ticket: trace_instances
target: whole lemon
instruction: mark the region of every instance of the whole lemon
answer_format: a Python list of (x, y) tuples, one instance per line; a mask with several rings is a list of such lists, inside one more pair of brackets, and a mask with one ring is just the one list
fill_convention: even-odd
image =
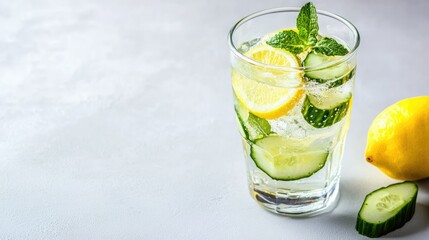
[(388, 107), (376, 117), (369, 129), (366, 151), (366, 160), (371, 163), (392, 178), (403, 180), (416, 180), (429, 177), (429, 96), (422, 96), (402, 100)]

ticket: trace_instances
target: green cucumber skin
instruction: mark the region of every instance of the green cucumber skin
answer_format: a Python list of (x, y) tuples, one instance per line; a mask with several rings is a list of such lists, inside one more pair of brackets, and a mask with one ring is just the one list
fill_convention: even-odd
[(331, 109), (319, 109), (310, 101), (308, 97), (306, 97), (302, 108), (301, 112), (305, 120), (311, 125), (316, 128), (323, 128), (331, 126), (336, 123), (342, 120), (347, 114), (349, 108), (350, 100), (342, 103)]
[[(361, 208), (358, 215), (356, 225), (355, 227), (358, 232), (363, 235), (372, 238), (376, 238), (384, 235), (402, 227), (406, 223), (411, 220), (415, 212), (416, 203), (417, 197), (417, 190), (416, 192), (410, 202), (409, 202), (404, 206), (402, 208), (399, 212), (387, 220), (381, 223), (376, 224), (367, 222), (361, 218), (361, 214), (363, 206)], [(407, 182), (398, 183), (390, 185), (387, 187), (393, 186), (398, 184), (409, 183), (413, 183), (417, 188), (417, 186), (414, 182), (410, 182), (406, 181)], [(364, 201), (364, 204), (370, 194), (385, 188), (380, 188), (368, 194)]]

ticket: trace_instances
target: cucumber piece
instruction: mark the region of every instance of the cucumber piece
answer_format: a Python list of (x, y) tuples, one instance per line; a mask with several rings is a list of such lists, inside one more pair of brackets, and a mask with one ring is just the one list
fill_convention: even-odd
[(328, 84), (328, 88), (334, 88), (340, 86), (345, 83), (349, 81), (349, 80), (353, 78), (356, 72), (356, 68), (353, 68), (350, 72), (343, 77), (339, 79), (333, 81)]
[(257, 167), (267, 174), (271, 178), (275, 180), (290, 181), (308, 177), (320, 170), (324, 166), (329, 154), (328, 148), (323, 148), (314, 144), (304, 144), (300, 141), (288, 139), (280, 136), (268, 136), (258, 140), (251, 147), (250, 155)]
[(316, 128), (323, 128), (331, 126), (340, 121), (346, 116), (351, 102), (352, 93), (347, 93), (342, 95), (340, 94), (335, 94), (329, 97), (329, 93), (322, 97), (308, 94), (305, 99), (302, 107), (301, 112), (306, 122)]
[(240, 118), (239, 116), (238, 118), (238, 114), (236, 114), (236, 118), (238, 125), (237, 123), (238, 129), (240, 134), (243, 138), (248, 139), (248, 134), (246, 130), (244, 128), (244, 123)]
[(253, 114), (248, 112), (246, 108), (237, 101), (235, 105), (235, 109), (236, 115), (239, 125), (239, 130), (242, 137), (251, 141), (262, 138), (269, 135), (271, 132), (271, 126), (267, 120), (258, 117)]
[[(314, 81), (320, 83), (325, 83), (329, 81), (334, 80), (330, 85), (333, 87), (338, 86), (346, 82), (352, 78), (355, 72), (355, 68), (350, 67), (346, 62), (344, 62), (333, 66), (319, 70), (311, 70), (305, 71), (304, 75), (308, 81)], [(328, 56), (312, 51), (307, 56), (303, 62), (304, 67), (316, 66), (336, 60), (343, 56)]]
[(382, 236), (401, 227), (412, 218), (415, 211), (418, 187), (414, 182), (403, 182), (401, 183), (393, 184), (383, 188), (374, 191), (367, 195), (360, 210), (357, 218), (356, 229), (360, 234), (373, 238)]
[(245, 125), (245, 120), (246, 122), (249, 115), (249, 113), (236, 99), (234, 107), (236, 113), (236, 117), (240, 134), (243, 138), (248, 139), (249, 137), (249, 135), (244, 125)]

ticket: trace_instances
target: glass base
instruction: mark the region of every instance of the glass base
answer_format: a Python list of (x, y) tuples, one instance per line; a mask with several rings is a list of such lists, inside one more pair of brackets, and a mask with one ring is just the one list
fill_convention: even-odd
[(337, 205), (339, 197), (339, 180), (333, 182), (326, 188), (309, 191), (294, 191), (268, 192), (260, 190), (257, 186), (250, 186), (250, 192), (258, 204), (267, 210), (274, 213), (292, 217), (307, 217), (321, 214), (332, 211)]

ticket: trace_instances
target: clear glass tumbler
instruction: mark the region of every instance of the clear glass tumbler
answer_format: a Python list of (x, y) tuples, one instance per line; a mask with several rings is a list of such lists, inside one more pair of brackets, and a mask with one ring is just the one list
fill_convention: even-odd
[[(280, 214), (291, 216), (309, 216), (329, 211), (334, 208), (338, 199), (341, 162), (346, 134), (349, 126), (356, 66), (356, 51), (359, 45), (359, 34), (356, 28), (347, 20), (337, 15), (323, 11), (317, 11), (319, 26), (319, 35), (333, 38), (348, 48), (349, 53), (343, 56), (328, 57), (320, 64), (302, 64), (304, 60), (294, 67), (288, 67), (266, 64), (249, 57), (248, 53), (261, 46), (272, 33), (289, 27), (293, 28), (299, 12), (299, 8), (277, 8), (254, 13), (242, 19), (234, 25), (229, 34), (229, 42), (231, 54), (232, 78), (235, 111), (244, 149), (251, 196), (262, 206), (268, 210)], [(328, 76), (322, 80), (312, 76)]]

